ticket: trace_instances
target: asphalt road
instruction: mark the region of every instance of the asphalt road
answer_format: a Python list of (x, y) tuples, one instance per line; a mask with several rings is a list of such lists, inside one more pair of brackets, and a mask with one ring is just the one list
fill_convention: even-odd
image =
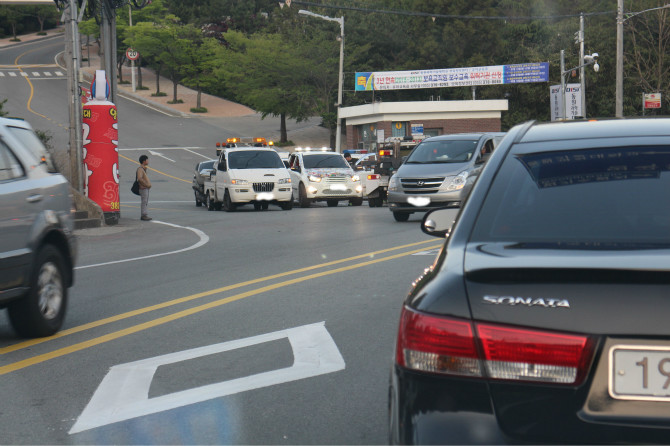
[[(407, 223), (396, 223), (387, 208), (315, 205), (306, 209), (254, 211), (250, 205), (230, 214), (195, 206), (190, 181), (195, 163), (212, 157), (215, 149), (192, 142), (214, 139), (221, 127), (208, 120), (171, 117), (122, 99), (118, 104), (120, 123), (121, 218), (118, 225), (77, 231), (80, 253), (64, 329), (52, 338), (25, 341), (14, 336), (4, 312), (0, 312), (0, 401), (0, 444), (386, 444), (387, 386), (401, 302), (414, 279), (431, 263), (441, 242), (420, 232), (416, 213)], [(0, 98), (9, 97), (10, 110), (22, 110), (30, 121), (57, 129), (65, 114), (64, 79), (36, 80), (6, 75), (0, 82)], [(139, 199), (129, 191), (141, 153), (149, 154), (151, 171), (150, 222), (139, 221)], [(19, 69), (9, 66), (30, 47), (0, 50), (0, 73)], [(33, 63), (46, 63), (56, 50), (32, 50)], [(30, 115), (29, 107), (46, 117)]]

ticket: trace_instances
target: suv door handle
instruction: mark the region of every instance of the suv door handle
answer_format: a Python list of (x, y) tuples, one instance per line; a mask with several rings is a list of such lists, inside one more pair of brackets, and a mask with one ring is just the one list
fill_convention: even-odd
[(43, 199), (43, 195), (39, 194), (33, 194), (26, 198), (26, 201), (30, 203), (35, 203), (40, 201)]

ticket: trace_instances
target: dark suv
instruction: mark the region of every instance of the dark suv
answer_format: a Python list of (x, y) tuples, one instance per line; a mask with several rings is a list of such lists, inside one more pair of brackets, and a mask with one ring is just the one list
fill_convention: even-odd
[(72, 201), (68, 180), (56, 171), (49, 154), (29, 124), (20, 120), (0, 118), (0, 227), (0, 308), (7, 307), (12, 326), (19, 335), (26, 337), (48, 336), (57, 332), (63, 324), (67, 303), (67, 290), (73, 283), (73, 272), (76, 253), (76, 246), (73, 233)]

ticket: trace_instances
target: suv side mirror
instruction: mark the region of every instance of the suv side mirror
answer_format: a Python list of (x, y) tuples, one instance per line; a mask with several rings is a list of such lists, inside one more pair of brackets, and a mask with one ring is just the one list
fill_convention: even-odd
[(454, 208), (439, 208), (427, 212), (423, 218), (421, 225), (421, 228), (423, 232), (429, 235), (443, 238), (448, 236), (451, 231), (452, 226), (454, 222), (455, 214)]
[(225, 171), (226, 171), (226, 166), (225, 161), (220, 161), (217, 166), (218, 170)]

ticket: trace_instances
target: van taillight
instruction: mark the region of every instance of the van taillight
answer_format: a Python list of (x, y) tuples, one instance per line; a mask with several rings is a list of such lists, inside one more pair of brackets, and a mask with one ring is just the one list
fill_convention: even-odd
[(475, 377), (480, 376), (494, 379), (543, 382), (578, 385), (585, 378), (593, 350), (593, 343), (589, 337), (581, 335), (566, 334), (492, 324), (478, 323), (473, 324), (467, 320), (423, 314), (404, 307), (402, 313), (396, 351), (396, 362), (403, 367), (426, 372)]

